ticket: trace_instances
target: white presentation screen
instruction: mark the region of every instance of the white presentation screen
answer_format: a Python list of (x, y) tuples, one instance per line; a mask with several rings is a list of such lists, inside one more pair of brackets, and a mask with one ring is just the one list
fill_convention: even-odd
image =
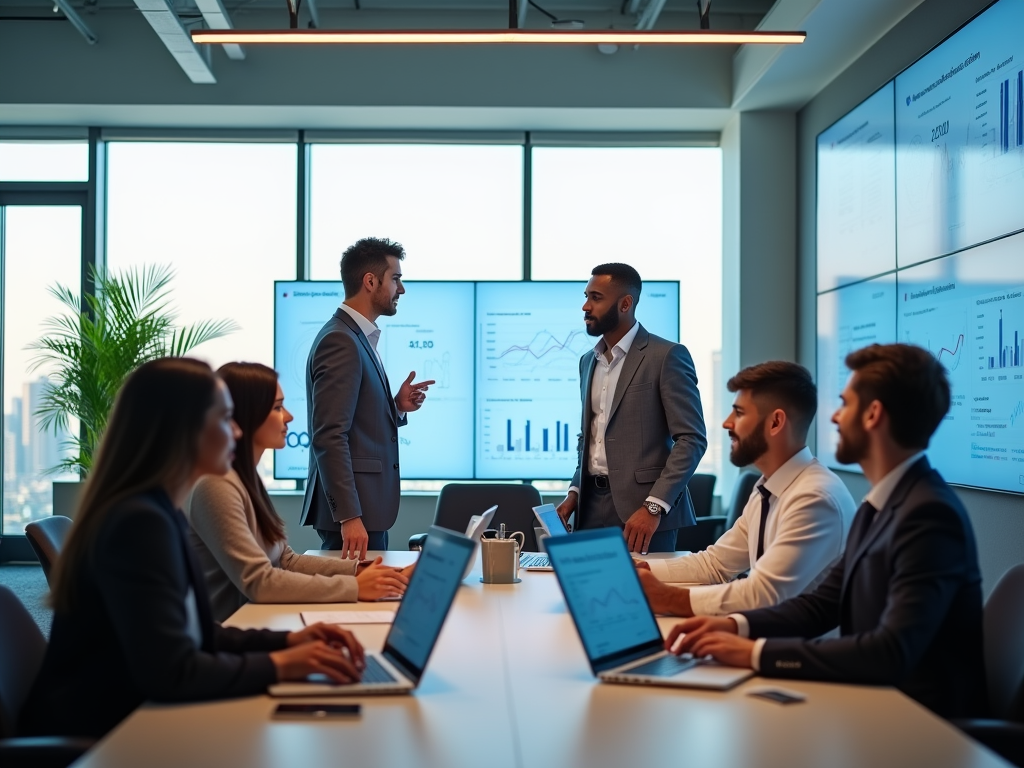
[(831, 423), (831, 417), (840, 404), (839, 397), (850, 374), (844, 360), (850, 352), (875, 343), (881, 344), (894, 343), (896, 339), (896, 280), (893, 274), (849, 286), (818, 296), (817, 365), (818, 407), (816, 422), (817, 428), (817, 453), (819, 460), (829, 466), (860, 472), (858, 465), (841, 465), (834, 459), (838, 439), (835, 425)]
[(896, 78), (897, 250), (899, 267), (912, 265), (1024, 228), (1024, 31), (1024, 0), (1000, 0)]
[(890, 82), (817, 137), (817, 281), (818, 291), (823, 291), (896, 269), (895, 146), (893, 102), (894, 88)]
[[(394, 393), (412, 370), (417, 380), (435, 379), (423, 408), (410, 416), (408, 425), (399, 429), (402, 475), (404, 479), (570, 479), (576, 464), (575, 446), (580, 423), (579, 357), (597, 341), (587, 335), (582, 319), (584, 282), (407, 282), (395, 316), (377, 319), (382, 330), (379, 350)], [(341, 281), (277, 282), (275, 286), (275, 361), (288, 407), (295, 417), (287, 437), (287, 448), (275, 452), (275, 478), (307, 478), (309, 438), (305, 382), (306, 361), (314, 338), (342, 301)], [(636, 315), (650, 332), (674, 341), (679, 335), (679, 283), (654, 281), (645, 283)]]
[(924, 346), (940, 359), (949, 373), (952, 391), (952, 409), (934, 436), (929, 451), (930, 460), (949, 482), (1024, 493), (1024, 233), (900, 272), (898, 286), (898, 333), (900, 340)]
[[(582, 320), (585, 282), (497, 282), (477, 284), (476, 328), (477, 332), (476, 477), (483, 479), (570, 479), (577, 465), (577, 438), (581, 422), (579, 359), (583, 353), (594, 346), (596, 339), (588, 336)], [(637, 310), (637, 319), (652, 333), (676, 342), (679, 330), (679, 283), (645, 282)]]

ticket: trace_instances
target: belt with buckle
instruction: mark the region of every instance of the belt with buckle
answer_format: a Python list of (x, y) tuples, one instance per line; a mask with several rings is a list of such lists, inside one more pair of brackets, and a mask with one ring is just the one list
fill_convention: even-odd
[(606, 489), (610, 487), (608, 475), (599, 475), (597, 476), (592, 476), (591, 480), (596, 487), (602, 489)]

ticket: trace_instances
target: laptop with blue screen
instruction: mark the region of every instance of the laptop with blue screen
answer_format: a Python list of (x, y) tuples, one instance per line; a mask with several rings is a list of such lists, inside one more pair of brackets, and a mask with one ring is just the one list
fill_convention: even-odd
[(436, 527), (431, 527), (403, 599), (396, 613), (382, 652), (366, 652), (366, 668), (359, 684), (337, 685), (312, 675), (307, 682), (278, 683), (269, 687), (269, 693), (276, 697), (330, 695), (336, 696), (411, 693), (419, 683), (454, 599), (467, 565), (475, 552), (475, 543), (461, 534)]
[(713, 661), (685, 656), (678, 657), (665, 651), (661, 632), (644, 592), (621, 531), (617, 527), (583, 532), (548, 540), (547, 551), (593, 672), (601, 681), (618, 683), (703, 688), (725, 690), (752, 676), (752, 670), (721, 665)]
[[(541, 528), (546, 535), (545, 542), (551, 537), (567, 535), (569, 532), (553, 504), (548, 503), (533, 508), (534, 513)], [(525, 552), (520, 554), (520, 567), (526, 570), (535, 571), (551, 571), (552, 569), (547, 555), (542, 553)]]

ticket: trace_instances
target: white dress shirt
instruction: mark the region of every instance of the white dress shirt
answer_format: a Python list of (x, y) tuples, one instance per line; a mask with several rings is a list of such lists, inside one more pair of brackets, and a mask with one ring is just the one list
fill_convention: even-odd
[[(894, 490), (911, 466), (925, 455), (925, 451), (920, 451), (892, 469), (889, 473), (870, 489), (862, 501), (868, 503), (875, 509), (876, 513), (886, 505)], [(752, 668), (756, 671), (760, 671), (760, 659), (766, 638), (759, 638), (755, 643), (752, 653)], [(737, 624), (737, 633), (743, 637), (749, 637), (749, 623), (743, 614), (730, 614)]]
[(368, 339), (376, 357), (381, 370), (384, 371), (384, 365), (377, 348), (381, 332), (378, 326), (352, 307), (342, 303), (339, 308), (348, 314), (357, 324), (359, 328)]
[[(386, 375), (385, 368), (383, 361), (378, 350), (378, 344), (381, 334), (381, 330), (378, 326), (352, 307), (342, 303), (339, 308), (352, 318), (369, 341), (380, 368), (380, 371)], [(405, 418), (406, 412), (399, 409), (397, 412), (399, 419)]]
[[(841, 554), (856, 509), (854, 500), (841, 480), (814, 457), (806, 446), (794, 455), (765, 481), (764, 476), (757, 482), (771, 493), (765, 528), (763, 556), (756, 558), (761, 516), (762, 496), (755, 486), (736, 524), (707, 549), (677, 559), (649, 561), (652, 572), (665, 582), (694, 582), (705, 585), (690, 588), (691, 605), (695, 615), (725, 615), (738, 611), (774, 605), (816, 586)], [(735, 578), (749, 568), (747, 579)]]
[[(612, 347), (610, 362), (605, 353), (609, 350), (603, 336), (594, 347), (595, 361), (590, 392), (591, 406), (590, 440), (588, 454), (584, 458), (590, 476), (609, 475), (609, 470), (605, 442), (609, 411), (614, 400), (615, 391), (622, 369), (622, 362), (628, 353), (640, 327), (639, 322), (635, 322), (628, 332)], [(671, 508), (669, 502), (649, 496), (647, 500), (656, 502), (668, 512)], [(570, 487), (570, 491), (580, 492), (578, 488)]]

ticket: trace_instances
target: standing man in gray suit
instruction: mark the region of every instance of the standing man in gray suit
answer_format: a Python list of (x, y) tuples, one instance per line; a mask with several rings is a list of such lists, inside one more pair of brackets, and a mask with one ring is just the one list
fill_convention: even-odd
[(577, 529), (622, 526), (630, 550), (639, 553), (674, 551), (678, 528), (696, 524), (687, 485), (708, 446), (693, 361), (686, 347), (652, 335), (636, 321), (635, 312), (643, 284), (635, 268), (625, 264), (605, 264), (595, 267), (586, 288), (583, 310), (588, 335), (601, 337), (592, 351), (585, 353), (580, 360), (581, 397), (583, 404), (582, 424), (578, 444), (578, 465), (567, 496), (557, 509), (564, 522), (575, 512)]
[(378, 317), (396, 315), (399, 297), (405, 293), (400, 265), (406, 253), (400, 244), (383, 238), (365, 238), (350, 246), (343, 254), (340, 265), (346, 300), (316, 336), (308, 358), (306, 378), (310, 441), (309, 470), (300, 524), (315, 527), (326, 549), (342, 549), (343, 556), (364, 558), (368, 549), (387, 550), (388, 530), (396, 521), (400, 498), (400, 471), (397, 429), (407, 423), (407, 413), (420, 409), (431, 381), (412, 383), (416, 372), (411, 372), (394, 397), (377, 348), (381, 331), (375, 322)]

